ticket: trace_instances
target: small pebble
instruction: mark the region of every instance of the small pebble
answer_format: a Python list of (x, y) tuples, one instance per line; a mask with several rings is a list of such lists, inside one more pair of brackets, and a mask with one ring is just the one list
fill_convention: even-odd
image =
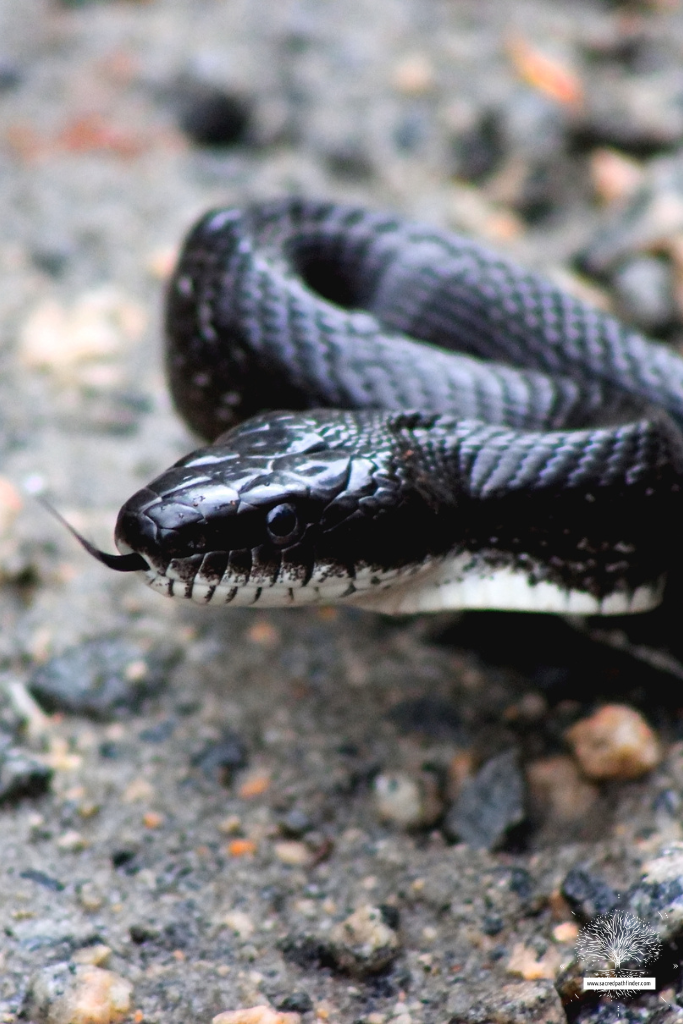
[(422, 827), (433, 824), (439, 817), (442, 811), (442, 805), (439, 799), (434, 776), (425, 773), (417, 779), (403, 772), (381, 773), (374, 781), (373, 787), (377, 814), (380, 819), (407, 829)]
[(234, 835), (240, 832), (242, 825), (242, 819), (237, 815), (229, 815), (219, 823), (218, 830), (225, 835)]
[(592, 185), (597, 197), (607, 205), (625, 200), (633, 196), (644, 180), (644, 170), (639, 162), (617, 150), (607, 147), (596, 148), (591, 154), (589, 166)]
[(565, 735), (584, 774), (591, 779), (629, 780), (638, 778), (650, 771), (660, 762), (662, 755), (661, 747), (657, 735), (639, 712), (626, 705), (606, 705), (589, 717), (578, 721), (567, 731)]
[(377, 973), (394, 960), (400, 949), (400, 940), (396, 931), (387, 924), (381, 908), (365, 905), (359, 908), (344, 921), (334, 926), (330, 932), (330, 941), (334, 957), (339, 966), (359, 976)]
[(495, 849), (503, 844), (510, 829), (522, 823), (526, 817), (525, 802), (525, 782), (519, 766), (517, 751), (509, 750), (489, 760), (476, 775), (464, 781), (460, 794), (446, 816), (443, 829), (448, 837), (464, 842), (475, 849)]
[(271, 780), (268, 774), (258, 773), (250, 776), (241, 783), (238, 789), (238, 795), (243, 799), (252, 799), (262, 795), (267, 792), (271, 784)]
[(579, 933), (579, 926), (574, 922), (563, 922), (554, 927), (552, 931), (553, 938), (559, 943), (574, 943)]
[(154, 786), (146, 779), (139, 777), (131, 781), (121, 795), (121, 799), (123, 803), (147, 802), (153, 798), (155, 794)]
[(226, 730), (220, 740), (211, 742), (192, 759), (192, 763), (199, 768), (209, 778), (222, 785), (229, 785), (235, 772), (246, 765), (248, 758), (246, 747), (240, 737), (231, 730)]
[(77, 965), (74, 970), (72, 965), (61, 963), (43, 969), (36, 974), (31, 981), (24, 1006), (24, 1013), (41, 1024), (115, 1024), (126, 1017), (131, 1007), (132, 984), (116, 973), (92, 965)]
[(313, 822), (307, 814), (298, 808), (295, 807), (285, 814), (279, 823), (281, 831), (287, 836), (293, 838), (299, 838), (313, 828)]
[(513, 35), (508, 42), (508, 51), (515, 69), (522, 80), (551, 99), (568, 106), (578, 106), (583, 102), (584, 96), (583, 84), (576, 71), (567, 64), (554, 56), (540, 51), (522, 35)]
[(452, 143), (453, 165), (452, 172), (455, 176), (478, 184), (496, 170), (505, 156), (506, 147), (500, 113), (492, 109), (483, 112), (477, 122), (468, 130), (456, 136)]
[(275, 1010), (265, 1004), (252, 1007), (223, 1012), (213, 1017), (211, 1024), (300, 1024), (300, 1014), (296, 1012), (284, 1012)]
[(178, 88), (176, 95), (179, 123), (182, 130), (192, 142), (205, 147), (228, 147), (246, 143), (249, 139), (253, 116), (252, 105), (245, 97), (228, 92), (221, 88), (192, 80), (183, 82)]
[(677, 315), (672, 268), (665, 260), (650, 255), (638, 255), (623, 262), (612, 275), (612, 284), (617, 297), (620, 315), (645, 332), (654, 334), (669, 327), (675, 320)]
[(312, 862), (313, 856), (308, 846), (304, 842), (290, 841), (283, 841), (275, 843), (273, 848), (276, 858), (282, 863), (291, 866), (307, 866)]
[(112, 950), (109, 946), (102, 944), (98, 944), (79, 949), (74, 953), (72, 958), (75, 963), (100, 967), (104, 966), (111, 957)]
[(232, 857), (239, 857), (252, 856), (256, 851), (256, 843), (250, 840), (244, 839), (236, 839), (229, 843), (227, 849), (228, 854)]
[(280, 632), (274, 625), (267, 620), (259, 620), (250, 627), (247, 632), (247, 636), (250, 641), (260, 646), (269, 647), (277, 645), (280, 641)]
[(281, 1011), (300, 1014), (307, 1013), (313, 1009), (313, 1003), (311, 998), (307, 992), (303, 991), (296, 991), (280, 999), (277, 1009)]
[(77, 889), (77, 896), (79, 904), (88, 912), (94, 912), (100, 909), (103, 905), (105, 901), (104, 895), (93, 882), (87, 881), (81, 884)]
[(149, 811), (144, 814), (142, 819), (144, 827), (151, 830), (159, 829), (163, 825), (165, 820), (163, 815), (157, 812)]
[(62, 852), (79, 852), (87, 848), (88, 844), (87, 840), (78, 832), (74, 830), (70, 830), (58, 837), (56, 841), (56, 845)]
[(407, 96), (421, 96), (431, 91), (435, 84), (435, 72), (432, 63), (425, 54), (415, 53), (404, 58), (395, 66), (392, 77), (392, 83), (395, 89), (400, 93)]
[(527, 765), (526, 773), (531, 801), (537, 806), (543, 816), (551, 819), (556, 822), (569, 822), (581, 820), (594, 804), (599, 794), (597, 787), (582, 776), (576, 763), (571, 757), (559, 755), (553, 757), (541, 759)]
[(511, 956), (506, 967), (507, 973), (518, 975), (528, 981), (543, 979), (554, 980), (559, 971), (561, 960), (561, 952), (552, 946), (540, 958), (535, 949), (526, 946), (522, 943), (516, 943), (513, 947)]
[(246, 939), (250, 937), (255, 931), (255, 926), (249, 915), (242, 911), (237, 910), (233, 910), (225, 916), (223, 920), (225, 924), (241, 938)]

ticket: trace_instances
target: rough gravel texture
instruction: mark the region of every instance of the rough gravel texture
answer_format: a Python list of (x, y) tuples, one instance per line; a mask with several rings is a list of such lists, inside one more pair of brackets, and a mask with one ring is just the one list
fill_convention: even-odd
[[(680, 619), (675, 592), (663, 610), (636, 621), (571, 623), (537, 616), (478, 614), (395, 621), (348, 610), (257, 612), (177, 605), (92, 561), (34, 498), (41, 492), (86, 535), (109, 550), (117, 508), (130, 494), (196, 444), (170, 407), (161, 370), (160, 299), (175, 247), (193, 219), (210, 206), (295, 193), (358, 202), (472, 234), (680, 344), (683, 306), (683, 11), (675, 0), (630, 5), (598, 0), (99, 0), (0, 0), (0, 925), (0, 1021), (64, 1019), (64, 987), (111, 970), (118, 1001), (88, 1020), (116, 1019), (131, 991), (127, 1020), (142, 1024), (207, 1024), (219, 1012), (262, 1005), (302, 1015), (303, 1022), (560, 1024), (617, 1020), (614, 1004), (583, 998), (573, 945), (579, 924), (620, 901), (659, 928), (666, 948), (656, 972), (658, 993), (640, 995), (628, 1008), (629, 1021), (679, 1021), (681, 1005), (683, 752)], [(587, 782), (571, 759), (566, 730), (608, 702), (635, 707), (656, 731), (664, 756), (654, 771), (635, 781)], [(487, 771), (508, 763), (482, 826), (474, 805)], [(400, 779), (412, 808), (378, 806), (376, 779)], [(458, 808), (476, 840), (464, 844)]]

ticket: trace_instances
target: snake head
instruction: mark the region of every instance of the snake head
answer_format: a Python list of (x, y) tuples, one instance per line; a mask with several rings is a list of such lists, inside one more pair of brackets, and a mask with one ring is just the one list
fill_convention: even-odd
[(314, 413), (272, 413), (257, 417), (221, 436), (214, 444), (190, 454), (131, 498), (120, 511), (116, 529), (116, 545), (124, 556), (136, 555), (148, 563), (147, 582), (165, 595), (185, 597), (201, 603), (260, 604), (266, 606), (327, 602), (354, 594), (367, 578), (369, 587), (381, 585), (387, 572), (394, 576), (401, 561), (414, 562), (413, 538), (418, 531), (402, 529), (402, 481), (373, 433), (371, 412), (359, 429), (359, 415), (319, 410)]

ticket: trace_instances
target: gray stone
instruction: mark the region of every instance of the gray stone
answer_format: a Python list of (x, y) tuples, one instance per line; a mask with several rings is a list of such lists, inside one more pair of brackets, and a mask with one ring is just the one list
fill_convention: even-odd
[(646, 332), (654, 333), (667, 327), (676, 319), (677, 311), (675, 306), (671, 268), (665, 261), (651, 256), (643, 255), (625, 261), (614, 274), (612, 281), (618, 300), (621, 316)]
[(138, 709), (145, 698), (159, 691), (165, 683), (166, 675), (176, 657), (175, 652), (143, 649), (140, 645), (117, 637), (100, 637), (69, 649), (37, 669), (28, 683), (29, 689), (40, 705), (48, 712), (62, 711), (102, 720), (106, 720)]
[(12, 803), (22, 798), (40, 796), (48, 790), (53, 771), (40, 760), (25, 750), (7, 743), (4, 745), (0, 744), (0, 803)]
[(478, 993), (467, 987), (454, 986), (448, 1001), (449, 1024), (566, 1024), (566, 1017), (558, 994), (550, 981), (534, 981), (508, 984), (504, 985), (494, 992), (489, 990)]
[(367, 905), (360, 907), (346, 919), (334, 926), (330, 934), (331, 949), (339, 967), (359, 976), (374, 974), (384, 969), (398, 955), (401, 945), (397, 931), (387, 923), (386, 916), (381, 908)]
[(487, 761), (474, 777), (466, 781), (459, 796), (447, 814), (443, 829), (449, 838), (462, 841), (474, 848), (492, 850), (503, 844), (511, 828), (522, 823), (525, 818), (525, 786), (516, 751), (511, 749)]

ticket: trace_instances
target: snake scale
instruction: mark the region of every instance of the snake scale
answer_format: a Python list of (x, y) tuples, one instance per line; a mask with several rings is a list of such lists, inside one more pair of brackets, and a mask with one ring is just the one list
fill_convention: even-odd
[(603, 614), (645, 611), (660, 602), (665, 574), (679, 559), (683, 466), (683, 358), (475, 242), (387, 215), (332, 203), (285, 199), (207, 213), (188, 234), (168, 290), (166, 316), (168, 377), (175, 404), (191, 428), (211, 443), (185, 457), (124, 503), (116, 525), (117, 556), (87, 548), (114, 569), (140, 572), (154, 590), (204, 603), (265, 606), (344, 603), (395, 614), (469, 607)]

